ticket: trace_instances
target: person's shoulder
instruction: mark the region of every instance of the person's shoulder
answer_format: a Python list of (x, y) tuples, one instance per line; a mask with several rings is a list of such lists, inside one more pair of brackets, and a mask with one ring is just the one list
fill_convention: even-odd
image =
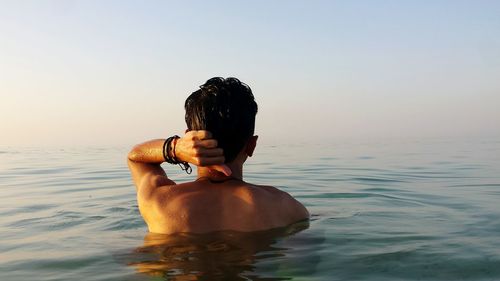
[(162, 209), (168, 205), (167, 203), (180, 199), (184, 200), (189, 199), (201, 191), (200, 184), (195, 181), (189, 182), (179, 183), (179, 184), (164, 177), (154, 177), (149, 184), (150, 188), (150, 192), (139, 192), (138, 195), (139, 202), (144, 204), (145, 203), (152, 206), (157, 208)]
[(268, 194), (268, 198), (274, 207), (284, 209), (289, 216), (296, 220), (299, 220), (309, 218), (309, 213), (302, 203), (301, 203), (290, 194), (287, 192), (273, 186), (265, 185), (253, 185), (258, 189), (262, 190)]
[(276, 197), (280, 197), (284, 199), (293, 199), (293, 197), (288, 193), (287, 192), (273, 186), (267, 185), (252, 185), (252, 187), (256, 190), (258, 190), (266, 193), (271, 196)]
[(158, 185), (148, 197), (138, 195), (139, 208), (143, 211), (154, 213), (158, 217), (162, 217), (173, 212), (175, 210), (183, 209), (189, 202), (199, 200), (201, 196), (198, 196), (201, 189), (198, 187), (196, 182), (186, 182), (177, 184), (173, 182), (170, 184), (167, 182), (161, 182), (161, 179), (159, 179)]
[(268, 194), (268, 199), (272, 202), (274, 206), (279, 206), (285, 209), (292, 210), (296, 215), (295, 216), (303, 217), (304, 218), (309, 217), (309, 213), (308, 213), (306, 208), (296, 199), (289, 193), (273, 186), (267, 185), (254, 185), (254, 187), (263, 191)]
[(273, 186), (267, 185), (263, 185), (249, 184), (249, 187), (255, 190), (265, 192), (271, 195), (278, 195), (276, 196), (287, 194), (287, 193)]
[(175, 186), (176, 184), (175, 182), (169, 179), (165, 176), (159, 175), (153, 175), (145, 175), (143, 179), (139, 184), (137, 190), (137, 197), (139, 205), (150, 205), (158, 195), (159, 191), (164, 189), (163, 187), (167, 188), (171, 186)]

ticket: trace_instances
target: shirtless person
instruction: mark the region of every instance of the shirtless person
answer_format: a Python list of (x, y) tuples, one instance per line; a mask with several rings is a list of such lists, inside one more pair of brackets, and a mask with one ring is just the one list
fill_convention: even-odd
[[(305, 207), (287, 193), (270, 186), (255, 185), (243, 181), (243, 163), (253, 154), (258, 136), (254, 136), (255, 116), (257, 112), (257, 106), (250, 88), (235, 78), (212, 78), (189, 96), (185, 103), (187, 130), (185, 135), (180, 138), (175, 136), (167, 139), (152, 140), (135, 146), (128, 154), (128, 163), (137, 191), (138, 206), (150, 232), (167, 234), (180, 232), (203, 233), (223, 230), (246, 231), (257, 231), (286, 226), (295, 222), (309, 218), (309, 214)], [(189, 170), (189, 163), (197, 166), (197, 177), (195, 181), (178, 184), (168, 178), (160, 164), (164, 162), (179, 164)]]

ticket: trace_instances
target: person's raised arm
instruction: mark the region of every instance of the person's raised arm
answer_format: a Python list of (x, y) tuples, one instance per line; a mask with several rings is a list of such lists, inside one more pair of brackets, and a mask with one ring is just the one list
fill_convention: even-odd
[[(154, 188), (159, 186), (175, 184), (172, 180), (169, 179), (160, 164), (165, 162), (164, 147), (165, 139), (156, 139), (136, 145), (128, 154), (128, 163), (136, 188)], [(229, 174), (228, 168), (224, 164), (223, 150), (217, 147), (217, 142), (208, 131), (189, 131), (183, 137), (173, 140), (172, 146), (172, 150), (167, 151), (167, 156), (180, 162), (185, 162), (200, 166), (211, 166), (220, 171)]]

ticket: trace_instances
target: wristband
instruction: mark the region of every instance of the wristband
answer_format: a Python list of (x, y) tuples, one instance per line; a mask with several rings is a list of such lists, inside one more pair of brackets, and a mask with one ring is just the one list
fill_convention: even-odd
[[(192, 170), (191, 166), (186, 162), (179, 161), (177, 158), (176, 154), (175, 149), (177, 142), (177, 140), (180, 138), (177, 134), (173, 136), (166, 139), (163, 145), (163, 156), (166, 162), (170, 164), (178, 164), (184, 172), (185, 171), (187, 174), (191, 174)], [(172, 145), (172, 141), (173, 143), (174, 141), (173, 146)]]
[(176, 158), (172, 157), (171, 148), (172, 150), (171, 144), (174, 139), (178, 138), (180, 138), (176, 135), (166, 139), (163, 145), (163, 156), (165, 160), (165, 162), (172, 164), (178, 164), (179, 162)]

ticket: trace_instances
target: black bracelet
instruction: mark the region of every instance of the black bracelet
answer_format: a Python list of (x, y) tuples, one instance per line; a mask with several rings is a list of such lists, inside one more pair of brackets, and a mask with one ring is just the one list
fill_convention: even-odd
[(186, 162), (182, 162), (180, 163), (179, 164), (179, 165), (183, 171), (184, 171), (188, 174), (191, 174), (192, 173), (192, 169), (190, 165), (188, 165), (190, 164)]
[(179, 139), (180, 137), (176, 135), (173, 136), (166, 139), (163, 145), (163, 156), (166, 162), (170, 164), (178, 164), (184, 172), (185, 171), (187, 174), (191, 174), (192, 170), (191, 166), (186, 162), (179, 161), (177, 158), (175, 150), (176, 142), (173, 148), (172, 145), (172, 141)]
[(169, 152), (166, 152), (167, 145), (168, 139), (166, 139), (163, 144), (163, 149), (162, 149), (164, 160), (167, 161), (168, 153)]
[(171, 150), (171, 143), (174, 139), (179, 138), (179, 137), (175, 135), (166, 139), (163, 145), (163, 156), (165, 160), (165, 162), (172, 164), (178, 164), (179, 162), (178, 160), (173, 157), (172, 157), (170, 152)]

